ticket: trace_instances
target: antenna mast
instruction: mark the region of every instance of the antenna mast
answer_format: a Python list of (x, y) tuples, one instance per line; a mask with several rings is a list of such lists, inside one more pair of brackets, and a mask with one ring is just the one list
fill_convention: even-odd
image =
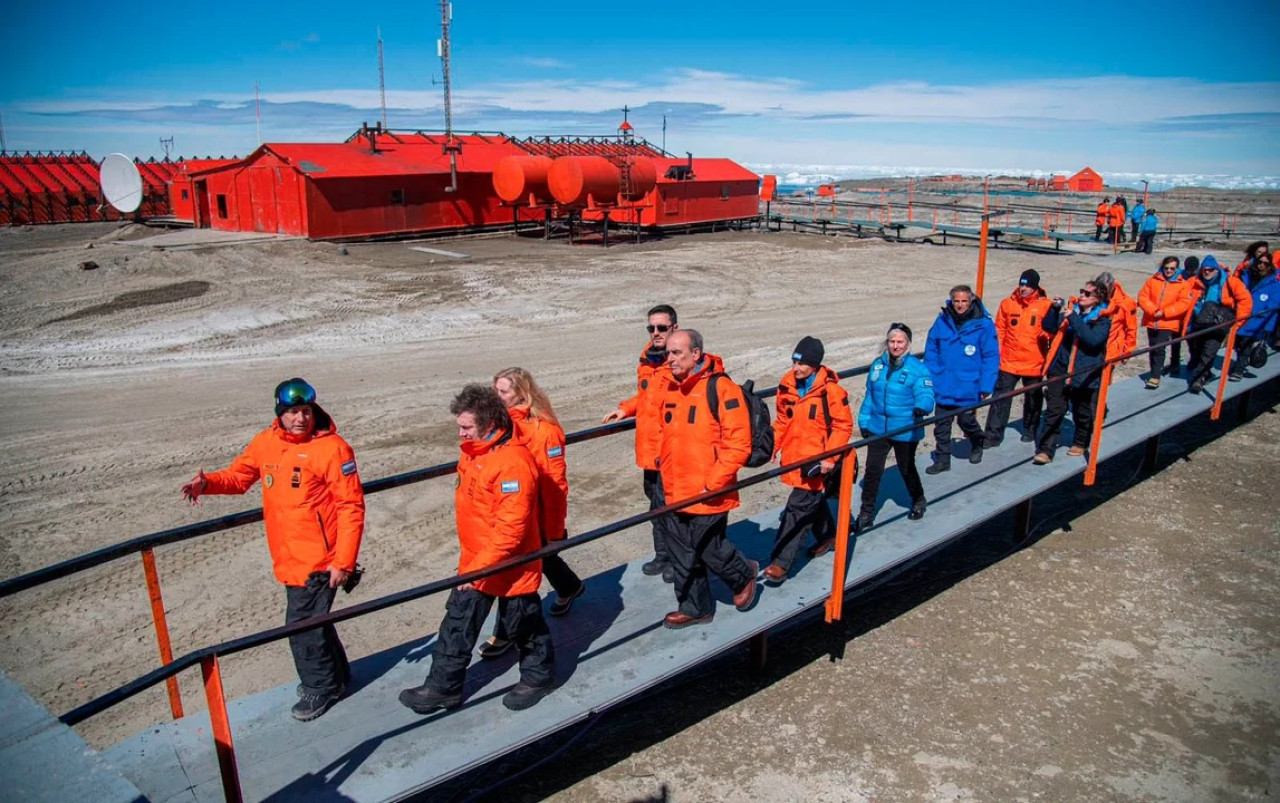
[(379, 84), (381, 101), (382, 123), (383, 130), (387, 130), (386, 93), (385, 95), (384, 63), (383, 44), (379, 26), (377, 30), (377, 43)]
[(2, 117), (0, 117), (0, 155), (4, 154), (6, 151), (3, 126)]
[(257, 134), (259, 145), (263, 144), (262, 143), (261, 114), (260, 107), (259, 82), (255, 80), (255, 111)]
[(450, 192), (456, 192), (458, 188), (457, 179), (457, 156), (461, 149), (454, 137), (452, 119), (450, 66), (450, 46), (449, 33), (452, 14), (452, 5), (450, 0), (441, 0), (441, 25), (442, 37), (438, 42), (438, 54), (442, 62), (442, 68), (446, 140), (442, 150), (450, 156), (451, 184), (446, 190)]
[(164, 161), (167, 162), (170, 160), (171, 153), (174, 143), (174, 137), (172, 136), (167, 138), (161, 137), (159, 141), (164, 151)]

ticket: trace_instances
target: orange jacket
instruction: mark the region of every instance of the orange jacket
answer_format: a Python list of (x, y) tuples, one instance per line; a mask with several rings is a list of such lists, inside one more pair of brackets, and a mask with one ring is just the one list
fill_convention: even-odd
[[(1221, 293), (1221, 304), (1232, 310), (1236, 318), (1246, 318), (1252, 314), (1252, 294), (1244, 283), (1238, 278), (1234, 276), (1228, 276), (1226, 269), (1220, 269), (1224, 277), (1225, 284)], [(1198, 274), (1193, 283), (1195, 287), (1195, 302), (1205, 291), (1205, 287)], [(1227, 330), (1223, 329), (1222, 335), (1225, 339)]]
[(1138, 324), (1137, 313), (1138, 306), (1136, 300), (1126, 292), (1118, 281), (1113, 284), (1113, 293), (1105, 309), (1100, 314), (1111, 319), (1106, 355), (1107, 359), (1117, 358), (1129, 354), (1137, 347), (1137, 328)]
[(1108, 223), (1113, 228), (1119, 228), (1124, 226), (1126, 215), (1125, 208), (1119, 204), (1114, 203), (1109, 207), (1108, 214)]
[(1000, 369), (1006, 373), (1022, 377), (1038, 377), (1043, 375), (1050, 337), (1042, 328), (1043, 320), (1052, 303), (1042, 288), (1037, 294), (1025, 299), (1017, 289), (999, 304), (995, 320), (995, 324), (1000, 351)]
[(1106, 226), (1108, 223), (1110, 205), (1106, 202), (1100, 202), (1096, 210), (1095, 223), (1096, 226)]
[(637, 393), (619, 404), (626, 416), (636, 418), (635, 437), (635, 460), (640, 469), (655, 470), (659, 451), (662, 403), (665, 394), (674, 381), (665, 359), (655, 365), (647, 359), (648, 347), (641, 353), (637, 370)]
[[(679, 383), (673, 382), (663, 400), (659, 466), (666, 500), (669, 504), (733, 484), (750, 455), (752, 445), (748, 410), (740, 387), (727, 376), (717, 379), (719, 422), (713, 417), (708, 405), (707, 384), (709, 375), (723, 372), (723, 361), (717, 356), (704, 353), (704, 364)], [(710, 501), (683, 508), (684, 513), (702, 515), (723, 513), (738, 507), (739, 492), (732, 491)]]
[(282, 430), (278, 419), (255, 437), (227, 469), (206, 475), (205, 494), (243, 494), (260, 478), (266, 536), (276, 578), (287, 586), (304, 587), (310, 574), (334, 568), (351, 571), (355, 566), (364, 527), (365, 512), (364, 497), (352, 448), (338, 435), (329, 415), (315, 405), (316, 429), (310, 436), (298, 438)]
[[(1189, 315), (1197, 297), (1194, 282), (1183, 279), (1180, 272), (1175, 273), (1172, 279), (1166, 279), (1162, 272), (1158, 271), (1143, 285), (1138, 297), (1138, 304), (1143, 313), (1141, 323), (1144, 328), (1171, 331), (1180, 337), (1185, 331)], [(1160, 311), (1160, 318), (1155, 317), (1157, 311)]]
[(566, 469), (564, 432), (560, 426), (548, 420), (530, 418), (528, 405), (519, 405), (508, 409), (514, 425), (516, 437), (530, 452), (539, 471), (537, 484), (540, 532), (544, 541), (562, 540), (566, 534), (567, 498), (569, 490)]
[[(837, 373), (822, 365), (814, 374), (807, 393), (801, 398), (793, 369), (780, 380), (776, 401), (777, 414), (773, 423), (775, 451), (782, 463), (792, 463), (847, 444), (852, 436), (853, 420), (847, 392), (840, 386)], [(781, 476), (781, 480), (787, 486), (820, 492), (825, 486), (825, 476), (806, 478), (798, 468)], [(848, 453), (856, 462), (856, 451)]]
[[(461, 550), (458, 567), (459, 574), (483, 569), (513, 557), (536, 551), (542, 544), (539, 531), (537, 494), (538, 468), (528, 449), (509, 433), (501, 430), (491, 441), (462, 441), (458, 466), (458, 483), (455, 490), (455, 519)], [(476, 589), (491, 596), (510, 597), (537, 592), (541, 583), (541, 563), (539, 559), (475, 582)]]

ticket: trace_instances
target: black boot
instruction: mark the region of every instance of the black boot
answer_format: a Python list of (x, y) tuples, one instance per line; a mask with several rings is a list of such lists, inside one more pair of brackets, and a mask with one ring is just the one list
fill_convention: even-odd
[(908, 515), (908, 519), (913, 520), (919, 520), (923, 518), (927, 507), (926, 499), (923, 496), (913, 501), (911, 509)]
[(926, 468), (926, 473), (930, 475), (936, 475), (950, 470), (950, 455), (937, 455), (934, 461), (930, 466)]

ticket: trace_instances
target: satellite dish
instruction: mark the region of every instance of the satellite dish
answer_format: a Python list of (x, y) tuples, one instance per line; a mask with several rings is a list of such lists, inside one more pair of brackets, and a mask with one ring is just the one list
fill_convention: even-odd
[(141, 176), (134, 162), (128, 157), (119, 153), (112, 153), (105, 158), (100, 166), (100, 184), (105, 200), (122, 213), (132, 213), (139, 208), (143, 195), (143, 186)]

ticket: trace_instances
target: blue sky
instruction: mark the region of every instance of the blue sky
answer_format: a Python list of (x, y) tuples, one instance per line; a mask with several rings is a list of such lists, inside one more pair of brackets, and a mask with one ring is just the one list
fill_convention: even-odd
[[(666, 114), (668, 149), (762, 165), (883, 165), (988, 170), (1073, 170), (1087, 163), (1103, 172), (1280, 175), (1280, 2), (1122, 4), (1104, 18), (1095, 4), (1019, 4), (1006, 10), (983, 10), (980, 4), (920, 1), (908, 4), (729, 2), (618, 4), (457, 1), (453, 10), (455, 129), (500, 131), (517, 135), (612, 133), (627, 103), (639, 134), (659, 144)], [(394, 128), (442, 129), (438, 9), (435, 3), (230, 3), (215, 4), (141, 3), (132, 10), (99, 2), (60, 2), (56, 19), (35, 3), (8, 9), (0, 43), (10, 66), (0, 84), (0, 114), (10, 150), (67, 149), (161, 156), (160, 137), (174, 136), (176, 153), (189, 156), (245, 154), (257, 146), (253, 82), (261, 84), (264, 141), (336, 141), (378, 117), (376, 30), (384, 37), (389, 124)]]

